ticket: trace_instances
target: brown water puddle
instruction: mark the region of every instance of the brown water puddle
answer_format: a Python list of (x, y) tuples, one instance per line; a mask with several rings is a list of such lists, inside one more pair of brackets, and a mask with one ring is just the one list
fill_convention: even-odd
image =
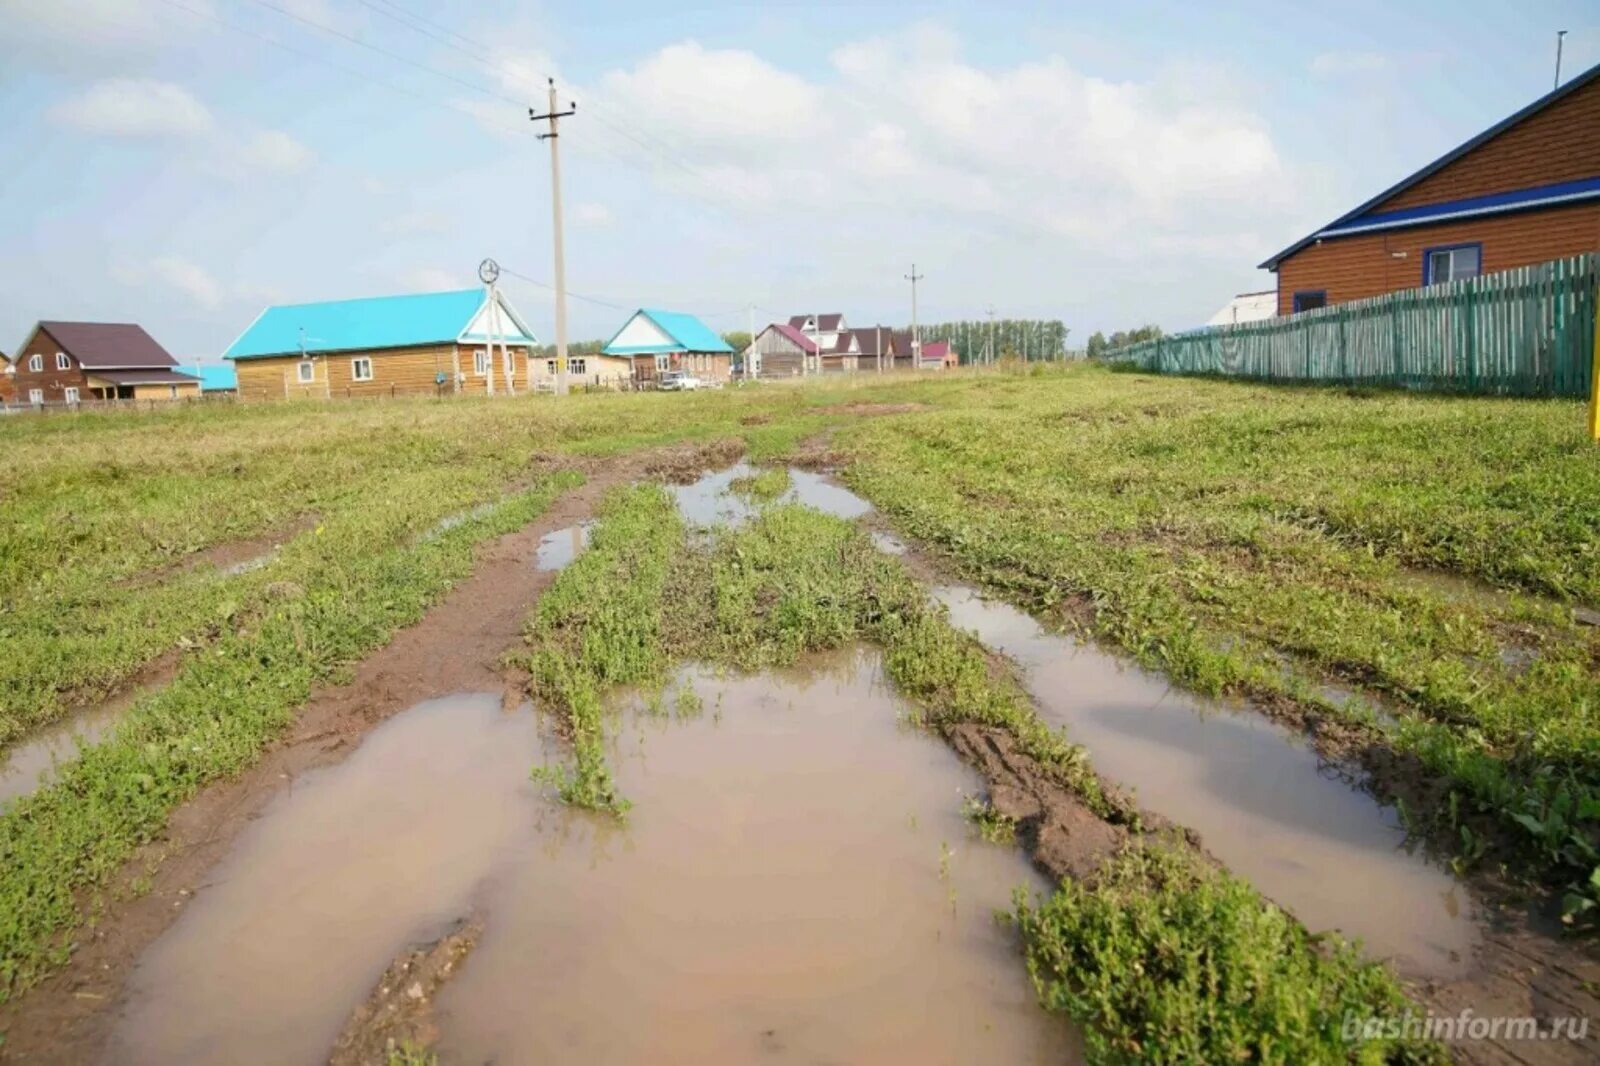
[[(742, 461), (722, 470), (706, 474), (691, 483), (667, 486), (675, 498), (681, 514), (690, 526), (702, 528), (740, 525), (759, 512), (762, 505), (730, 490), (734, 481), (757, 474), (759, 468)], [(789, 467), (790, 487), (779, 497), (778, 502), (797, 502), (843, 519), (856, 519), (871, 513), (873, 509), (870, 503), (822, 475), (796, 467)]]
[(1159, 677), (1082, 643), (1046, 632), (1029, 615), (960, 587), (936, 591), (956, 626), (976, 632), (981, 642), (1018, 662), (1043, 717), (1087, 749), (1092, 765), (1110, 780), (1135, 789), (1140, 805), (1200, 833), (1204, 846), (1234, 872), (1292, 912), (1312, 931), (1336, 930), (1363, 940), (1369, 953), (1391, 961), (1409, 977), (1451, 977), (1466, 971), (1479, 935), (1468, 894), (1447, 872), (1406, 849), (1406, 834), (1394, 813), (1323, 765), (1304, 738), (1256, 714), (1180, 693)]
[(591, 524), (586, 522), (547, 533), (540, 539), (536, 554), (536, 568), (542, 571), (558, 571), (571, 564), (587, 546)]
[(81, 745), (86, 746), (97, 743), (125, 713), (139, 693), (135, 692), (67, 716), (41, 728), (26, 739), (0, 751), (0, 809), (16, 798), (30, 794), (48, 781), (56, 765), (76, 759)]
[(777, 1054), (805, 1061), (1060, 1062), (1075, 1056), (1070, 1028), (1036, 1006), (1012, 932), (992, 919), (1017, 884), (1042, 887), (1019, 851), (978, 842), (959, 813), (961, 794), (981, 784), (944, 744), (900, 724), (907, 709), (885, 686), (876, 655), (849, 651), (783, 674), (731, 679), (685, 670), (703, 710), (687, 720), (628, 709), (612, 752), (620, 789), (636, 804), (625, 824), (563, 807), (530, 784), (529, 765), (567, 755), (541, 741), (533, 714), (502, 712), (495, 697), (459, 697), (423, 704), (382, 726), (343, 764), (307, 778), (248, 831), (180, 919), (139, 962), (108, 1057), (120, 1063), (320, 1061), (381, 972), (407, 944), (435, 937), (469, 909), (483, 915), (483, 938), (435, 1003), (444, 1062), (742, 1062)]

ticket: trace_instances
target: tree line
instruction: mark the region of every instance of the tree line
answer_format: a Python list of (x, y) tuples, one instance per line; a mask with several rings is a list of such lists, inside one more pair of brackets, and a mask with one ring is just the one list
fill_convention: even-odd
[(982, 319), (924, 324), (920, 326), (921, 338), (924, 344), (935, 341), (949, 341), (958, 353), (962, 364), (980, 363), (991, 350), (995, 360), (1010, 357), (1033, 361), (1062, 359), (1067, 351), (1067, 340), (1070, 330), (1059, 320)]
[(1109, 338), (1101, 331), (1096, 331), (1089, 339), (1086, 346), (1086, 353), (1089, 358), (1095, 358), (1107, 352), (1141, 342), (1160, 338), (1163, 334), (1160, 327), (1152, 324), (1125, 331), (1117, 331), (1111, 334)]

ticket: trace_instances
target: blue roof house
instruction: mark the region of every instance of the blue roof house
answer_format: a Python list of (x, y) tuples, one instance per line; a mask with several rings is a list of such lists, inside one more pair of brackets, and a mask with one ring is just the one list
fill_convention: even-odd
[(643, 383), (653, 382), (668, 371), (687, 371), (707, 381), (726, 381), (730, 377), (733, 349), (715, 332), (694, 316), (686, 313), (651, 309), (640, 309), (634, 313), (603, 348), (603, 355), (624, 357), (632, 360), (634, 380)]
[(227, 363), (192, 363), (177, 367), (180, 372), (199, 378), (201, 395), (224, 395), (237, 391), (237, 374), (234, 366)]
[(267, 307), (223, 355), (236, 367), (241, 399), (318, 398), (525, 391), (534, 387), (533, 374), (545, 364), (529, 356), (538, 339), (501, 292), (493, 303), (483, 288)]

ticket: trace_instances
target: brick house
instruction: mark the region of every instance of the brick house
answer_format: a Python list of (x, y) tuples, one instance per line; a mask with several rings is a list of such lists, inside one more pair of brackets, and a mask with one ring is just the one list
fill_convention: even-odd
[(16, 402), (47, 405), (123, 399), (164, 400), (195, 398), (199, 395), (199, 379), (178, 371), (176, 360), (138, 324), (40, 321), (12, 358), (14, 372), (12, 379)]
[(1277, 313), (1281, 315), (1600, 250), (1600, 65), (1596, 65), (1261, 264), (1277, 274)]

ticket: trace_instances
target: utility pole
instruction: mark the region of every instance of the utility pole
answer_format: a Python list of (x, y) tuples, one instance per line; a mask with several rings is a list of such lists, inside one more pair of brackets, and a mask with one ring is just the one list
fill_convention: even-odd
[(904, 277), (911, 282), (912, 312), (912, 339), (913, 369), (921, 370), (921, 351), (920, 332), (918, 322), (917, 299), (917, 283), (925, 276), (917, 273), (914, 262), (911, 267), (911, 273)]
[(1559, 88), (1563, 46), (1563, 40), (1568, 31), (1564, 29), (1557, 31), (1557, 43), (1555, 69), (1555, 73), (1553, 89)]
[(558, 110), (557, 95), (554, 81), (551, 77), (548, 81), (548, 111), (541, 115), (533, 108), (529, 109), (530, 121), (548, 121), (548, 131), (538, 135), (540, 140), (549, 140), (551, 152), (551, 180), (553, 231), (557, 378), (557, 395), (566, 395), (568, 391), (568, 364), (564, 254), (558, 145), (558, 119), (575, 115), (577, 105), (572, 101), (566, 111)]
[(988, 338), (985, 349), (985, 365), (992, 365), (995, 359), (994, 344), (994, 321), (996, 312), (992, 304), (987, 310), (989, 321)]
[(747, 321), (750, 339), (744, 358), (746, 380), (754, 380), (759, 372), (755, 369), (756, 355), (756, 334), (754, 329), (755, 319), (755, 306), (752, 304), (747, 307)]

